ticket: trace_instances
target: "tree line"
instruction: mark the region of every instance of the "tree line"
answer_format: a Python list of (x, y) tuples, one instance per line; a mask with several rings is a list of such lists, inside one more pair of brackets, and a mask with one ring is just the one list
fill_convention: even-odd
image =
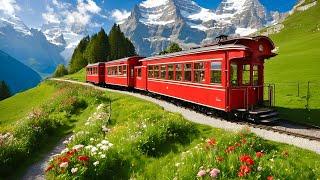
[(75, 49), (73, 53), (67, 69), (64, 65), (59, 65), (56, 70), (53, 76), (56, 77), (61, 77), (67, 73), (72, 74), (79, 71), (83, 68), (88, 64), (99, 62), (105, 62), (113, 60), (136, 55), (135, 47), (129, 39), (125, 37), (124, 33), (121, 30), (119, 25), (114, 24), (110, 31), (108, 35), (103, 28), (97, 33), (91, 36), (87, 36), (82, 39), (79, 43)]

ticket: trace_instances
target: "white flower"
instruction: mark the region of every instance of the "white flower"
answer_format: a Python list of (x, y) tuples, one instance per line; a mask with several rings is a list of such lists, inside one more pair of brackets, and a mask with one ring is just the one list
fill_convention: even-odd
[(175, 166), (178, 167), (180, 166), (180, 163), (176, 163)]
[(147, 127), (145, 123), (143, 126), (143, 128), (146, 128)]
[(67, 168), (68, 166), (68, 162), (64, 162), (59, 165), (61, 169), (62, 168)]
[(109, 143), (109, 147), (112, 147), (114, 145), (111, 143)]
[(272, 162), (274, 162), (274, 159), (272, 158), (269, 160)]
[(90, 125), (90, 122), (86, 122), (85, 125), (86, 126)]
[(102, 140), (101, 143), (105, 145), (108, 145), (109, 143), (110, 142), (106, 140)]
[(90, 138), (90, 141), (94, 141), (94, 138)]
[(97, 148), (93, 146), (91, 149), (91, 153), (92, 151), (93, 153), (97, 151), (98, 149)]
[(109, 147), (105, 145), (104, 145), (99, 148), (102, 150), (108, 150)]
[(107, 155), (103, 154), (102, 153), (101, 158), (105, 158), (106, 156)]
[(72, 174), (76, 173), (78, 170), (78, 168), (72, 168), (71, 171)]
[(261, 171), (262, 169), (261, 165), (260, 167), (259, 165), (257, 168), (258, 171)]
[(100, 143), (95, 146), (100, 147), (103, 145)]
[(90, 149), (94, 147), (91, 145), (89, 145), (84, 148), (86, 149)]
[(97, 166), (99, 163), (99, 161), (97, 161), (92, 164), (95, 166)]
[(63, 154), (69, 151), (69, 150), (70, 149), (66, 148), (62, 150), (61, 153), (62, 154)]
[(70, 141), (67, 140), (63, 141), (63, 144), (68, 144), (69, 142)]
[(83, 148), (85, 146), (81, 144), (80, 144), (73, 146), (72, 150), (73, 149), (77, 151)]

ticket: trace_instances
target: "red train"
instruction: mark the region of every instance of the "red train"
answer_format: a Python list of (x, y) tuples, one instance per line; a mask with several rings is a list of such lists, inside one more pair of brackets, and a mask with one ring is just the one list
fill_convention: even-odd
[[(246, 37), (220, 40), (218, 43), (212, 45), (175, 53), (144, 58), (139, 56), (126, 58), (103, 63), (89, 64), (87, 67), (87, 82), (103, 85), (104, 84), (122, 86), (150, 92), (161, 95), (170, 97), (203, 106), (234, 114), (256, 122), (273, 122), (278, 120), (277, 114), (274, 110), (267, 108), (261, 108), (264, 102), (265, 87), (264, 82), (264, 64), (265, 60), (276, 55), (272, 51), (275, 47), (273, 43), (268, 37), (262, 36)], [(273, 96), (270, 90), (266, 96), (271, 101)]]

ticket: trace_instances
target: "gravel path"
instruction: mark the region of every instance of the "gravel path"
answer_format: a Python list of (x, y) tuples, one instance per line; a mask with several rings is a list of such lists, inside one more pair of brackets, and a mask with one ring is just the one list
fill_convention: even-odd
[(57, 144), (53, 150), (46, 154), (44, 158), (40, 161), (30, 166), (22, 178), (24, 180), (44, 180), (45, 178), (44, 173), (46, 166), (47, 168), (47, 163), (50, 159), (51, 156), (55, 154), (59, 154), (65, 147), (63, 143), (63, 141), (66, 139), (64, 138), (59, 142)]
[[(165, 110), (182, 114), (187, 120), (197, 123), (208, 125), (214, 127), (223, 129), (231, 131), (237, 131), (245, 127), (245, 125), (242, 125), (217, 118), (209, 117), (199, 113), (183, 108), (176, 106), (173, 104), (160, 100), (152, 98), (151, 97), (139, 94), (125, 91), (121, 91), (103, 88), (86, 83), (69, 80), (57, 79), (50, 79), (52, 80), (68, 82), (92, 87), (99, 90), (115, 92), (129, 95), (137, 97), (157, 104), (163, 107)], [(320, 142), (306, 139), (285, 134), (283, 134), (258, 128), (249, 127), (252, 132), (265, 139), (279, 142), (293, 145), (301, 148), (310, 150), (320, 154)], [(301, 133), (318, 137), (320, 137), (320, 130), (306, 128), (302, 126), (286, 124), (281, 124), (275, 127), (276, 128), (284, 129), (292, 132)]]

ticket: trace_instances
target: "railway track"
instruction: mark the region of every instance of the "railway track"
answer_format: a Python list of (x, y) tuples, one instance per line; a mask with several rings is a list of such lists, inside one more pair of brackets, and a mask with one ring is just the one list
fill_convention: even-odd
[[(311, 136), (312, 132), (307, 133), (299, 133), (286, 130), (280, 129), (275, 126), (260, 124), (256, 124), (245, 121), (241, 121), (234, 119), (228, 119), (225, 113), (212, 109), (195, 105), (191, 103), (185, 102), (172, 98), (146, 92), (138, 90), (130, 90), (121, 88), (114, 86), (108, 86), (104, 87), (92, 85), (93, 84), (79, 82), (75, 81), (59, 79), (51, 79), (53, 80), (62, 81), (66, 81), (72, 83), (80, 84), (97, 88), (113, 90), (126, 92), (131, 93), (136, 93), (141, 95), (146, 96), (160, 100), (161, 100), (187, 110), (196, 112), (205, 116), (213, 118), (217, 118), (222, 121), (233, 123), (244, 126), (261, 129), (268, 131), (277, 132), (275, 133), (283, 134), (294, 137), (301, 138), (312, 141), (320, 142), (320, 128), (307, 125), (302, 126), (286, 121), (283, 122), (290, 124), (291, 127), (300, 126), (299, 129), (305, 129), (305, 131), (317, 131), (318, 136)], [(278, 126), (279, 128), (283, 126)]]

